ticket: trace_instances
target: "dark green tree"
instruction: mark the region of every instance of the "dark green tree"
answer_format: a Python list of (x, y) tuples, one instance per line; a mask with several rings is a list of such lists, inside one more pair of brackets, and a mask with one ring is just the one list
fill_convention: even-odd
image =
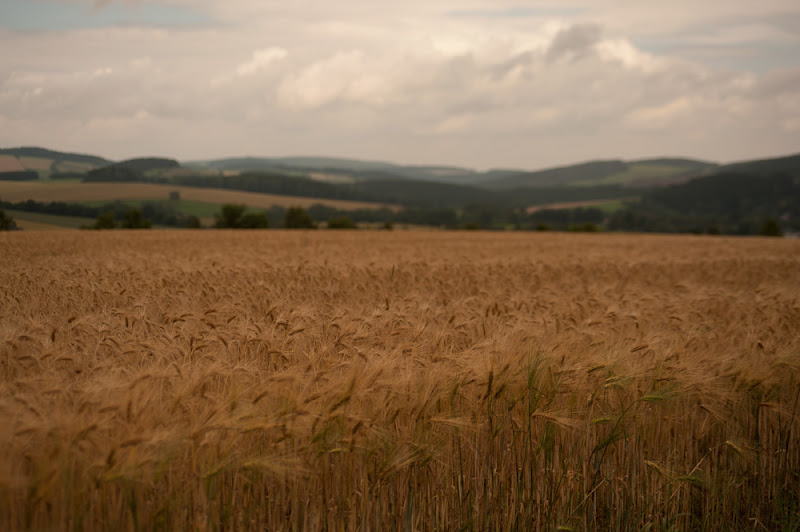
[(141, 210), (134, 208), (126, 210), (123, 220), (121, 224), (121, 228), (126, 229), (150, 229), (152, 226), (151, 220), (143, 218)]
[(192, 229), (197, 229), (202, 228), (202, 225), (200, 220), (199, 217), (198, 217), (194, 215), (190, 215), (187, 220), (186, 227)]
[(107, 229), (113, 229), (117, 227), (117, 223), (115, 220), (113, 212), (108, 211), (99, 214), (93, 226), (89, 227), (92, 229), (96, 229), (100, 230)]
[(242, 204), (224, 204), (221, 209), (220, 214), (215, 217), (215, 227), (220, 228), (236, 228), (238, 227), (245, 212), (246, 206)]
[(248, 213), (243, 216), (242, 217), (237, 228), (250, 229), (265, 229), (269, 227), (269, 223), (265, 213), (261, 212), (262, 213)]
[(0, 230), (5, 231), (13, 230), (17, 229), (17, 225), (13, 218), (5, 213), (4, 209), (0, 208)]
[(301, 207), (291, 207), (287, 210), (284, 222), (284, 227), (290, 229), (315, 229), (316, 225), (312, 217), (306, 210)]
[(764, 222), (760, 229), (759, 234), (763, 236), (783, 236), (783, 232), (778, 223), (774, 219), (770, 218)]
[(268, 228), (269, 224), (265, 213), (246, 213), (247, 206), (240, 204), (227, 204), (222, 207), (220, 214), (216, 216), (215, 227), (220, 228), (252, 229), (259, 228)]
[(328, 220), (327, 225), (327, 229), (357, 229), (357, 225), (347, 216), (338, 216), (340, 217), (335, 217)]

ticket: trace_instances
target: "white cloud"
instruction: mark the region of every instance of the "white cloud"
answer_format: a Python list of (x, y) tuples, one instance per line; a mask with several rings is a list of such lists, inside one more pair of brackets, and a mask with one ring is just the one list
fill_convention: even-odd
[(677, 120), (687, 116), (693, 109), (693, 101), (688, 97), (680, 97), (661, 105), (646, 107), (639, 107), (629, 112), (624, 118), (624, 122), (634, 128), (649, 129), (662, 129), (669, 126)]
[(275, 46), (254, 51), (250, 60), (239, 65), (236, 69), (237, 76), (247, 76), (268, 68), (274, 63), (287, 57), (288, 53), (285, 49)]

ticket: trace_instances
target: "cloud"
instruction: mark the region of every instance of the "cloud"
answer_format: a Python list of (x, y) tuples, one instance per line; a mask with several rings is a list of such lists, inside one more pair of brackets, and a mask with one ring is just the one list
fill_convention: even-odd
[[(777, 22), (740, 0), (732, 0), (729, 20), (700, 5), (695, 19), (678, 9), (689, 1), (653, 6), (662, 21), (621, 0), (598, 2), (568, 0), (553, 8), (526, 8), (485, 0), (426, 2), (415, 0), (396, 5), (388, 17), (384, 6), (365, 0), (326, 4), (313, 1), (194, 0), (142, 1), (140, 7), (190, 8), (220, 24), (203, 27), (155, 27), (149, 25), (38, 32), (0, 30), (5, 52), (0, 57), (0, 145), (41, 144), (120, 157), (158, 152), (182, 158), (234, 155), (324, 154), (434, 163), (535, 167), (597, 157), (644, 156), (668, 153), (723, 160), (796, 150), (800, 117), (800, 55), (787, 55), (788, 67), (763, 70), (707, 62), (672, 43), (681, 34), (694, 47), (729, 46), (735, 34), (732, 28), (749, 27), (747, 36), (733, 43), (759, 56), (760, 43), (769, 40), (775, 46), (793, 47), (785, 29), (771, 32)], [(694, 39), (705, 27), (715, 42)]]
[(261, 50), (257, 50), (252, 53), (252, 58), (248, 61), (241, 64), (235, 69), (238, 76), (246, 76), (251, 75), (261, 70), (267, 69), (272, 64), (287, 57), (288, 53), (284, 48), (273, 46)]
[(556, 35), (547, 51), (547, 57), (551, 60), (556, 60), (564, 56), (579, 57), (586, 54), (600, 41), (602, 34), (602, 28), (596, 24), (577, 24), (563, 29)]

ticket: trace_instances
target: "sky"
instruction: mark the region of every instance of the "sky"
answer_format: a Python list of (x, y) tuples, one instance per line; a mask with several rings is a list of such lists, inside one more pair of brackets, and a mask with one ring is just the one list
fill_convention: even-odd
[(502, 0), (338, 0), (0, 0), (0, 147), (33, 146), (95, 154), (118, 160), (138, 156), (169, 156), (183, 161), (238, 156), (332, 156), (415, 164), (446, 164), (476, 168), (542, 168), (597, 159), (679, 156), (726, 162), (800, 152), (800, 3), (795, 0), (660, 0), (579, 0), (506, 2)]

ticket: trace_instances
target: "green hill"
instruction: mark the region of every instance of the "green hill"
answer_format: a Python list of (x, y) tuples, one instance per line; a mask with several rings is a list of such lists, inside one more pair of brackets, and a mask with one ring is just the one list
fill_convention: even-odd
[(626, 162), (621, 160), (595, 161), (531, 172), (517, 172), (479, 183), (485, 187), (499, 190), (523, 187), (561, 186), (594, 186), (611, 185), (634, 186), (657, 186), (696, 176), (716, 167), (715, 164), (697, 160), (660, 158)]
[(800, 176), (800, 153), (788, 156), (739, 162), (725, 165), (719, 170), (729, 172), (745, 173), (764, 176), (779, 174), (783, 173), (794, 176)]
[(155, 171), (175, 169), (181, 167), (176, 160), (163, 158), (154, 158), (137, 158), (124, 161), (99, 168), (94, 169), (89, 171), (84, 181), (89, 182), (134, 182), (144, 180), (146, 176)]
[(42, 158), (68, 162), (83, 163), (95, 166), (104, 166), (112, 163), (105, 158), (89, 155), (57, 151), (36, 147), (20, 147), (16, 148), (10, 148), (0, 149), (0, 154), (5, 155), (11, 155), (18, 158), (23, 157)]

